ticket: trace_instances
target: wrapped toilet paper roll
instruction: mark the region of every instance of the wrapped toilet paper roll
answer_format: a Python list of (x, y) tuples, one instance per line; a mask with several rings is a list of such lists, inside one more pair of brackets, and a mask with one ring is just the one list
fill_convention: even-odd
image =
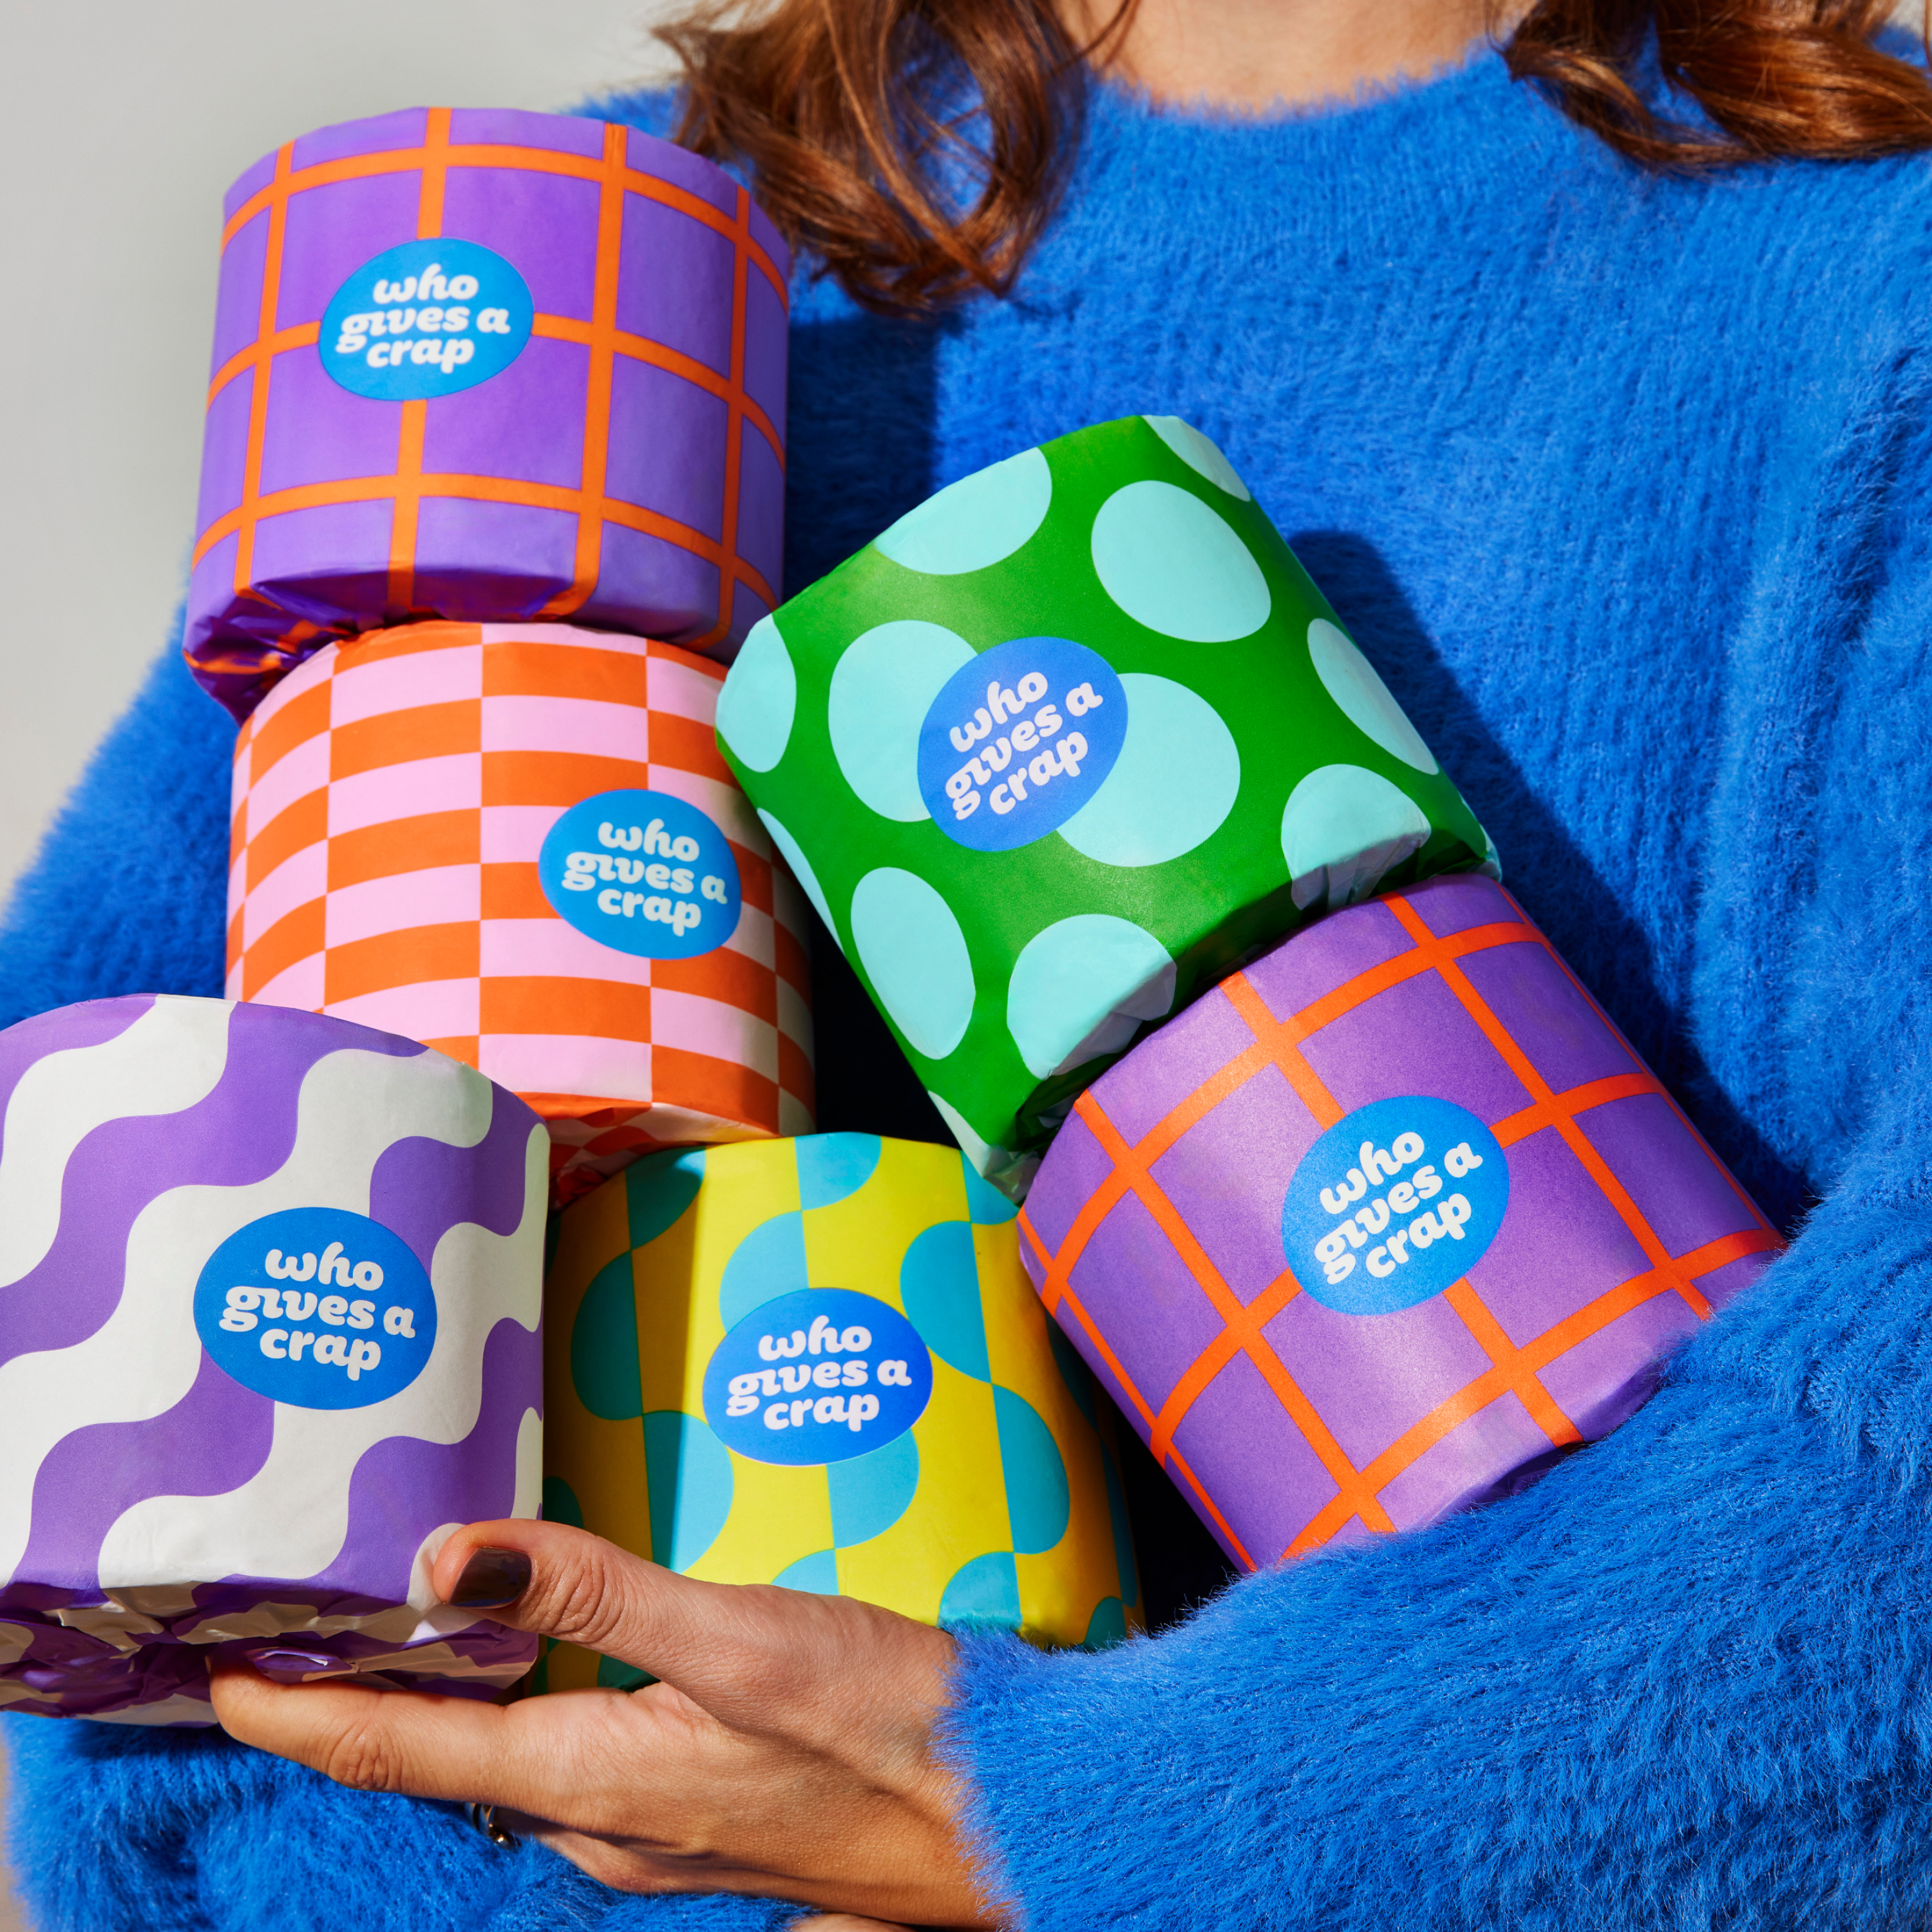
[[(1041, 1310), (1018, 1260), (1012, 1209), (947, 1148), (853, 1133), (652, 1155), (564, 1212), (547, 1285), (548, 1426), (544, 1510), (692, 1576), (855, 1596), (918, 1618), (1006, 1627), (1042, 1642), (1103, 1644), (1138, 1624), (1138, 1592), (1122, 1492), (1089, 1376)], [(636, 1682), (637, 1671), (571, 1646), (556, 1646), (540, 1668), (547, 1688)]]
[(1336, 1539), (1414, 1526), (1528, 1483), (1570, 1446), (1607, 1434), (1645, 1399), (1659, 1354), (1757, 1276), (1782, 1242), (1508, 894), (1484, 878), (1437, 880), (1331, 915), (1234, 975), (1124, 1059), (1084, 1095), (1042, 1166), (1021, 1220), (1025, 1263), (1045, 1301), (1234, 1561), (1252, 1569)]
[(1017, 1199), (1072, 1097), (1136, 1036), (1306, 916), (1432, 873), (1493, 865), (1485, 835), (1454, 788), (1217, 448), (1177, 418), (1134, 417), (1064, 437), (950, 486), (754, 632), (728, 680), (718, 715), (719, 739), (749, 796), (980, 1171)]
[(433, 624), (397, 627), (320, 650), (278, 685), (240, 730), (235, 758), (227, 990), (232, 997), (325, 1012), (432, 1044), (522, 1096), (550, 1125), (560, 1193), (580, 1192), (650, 1147), (808, 1130), (812, 1101), (809, 985), (803, 902), (718, 754), (712, 729), (722, 668), (668, 646), (567, 626)]
[(446, 1536), (467, 1521), (536, 1513), (542, 1459), (540, 1293), (546, 1142), (531, 1112), (472, 1070), (409, 1042), (319, 1016), (207, 1000), (142, 996), (88, 1003), (19, 1023), (0, 1038), (0, 1709), (210, 1723), (204, 1664), (211, 1646), (242, 1655), (288, 1682), (357, 1671), (440, 1691), (489, 1695), (529, 1667), (533, 1642), (484, 1618), (434, 1603), (426, 1569)]
[(328, 638), (418, 616), (472, 620), (567, 617), (727, 653), (773, 602), (782, 563), (788, 250), (745, 191), (713, 164), (646, 134), (580, 118), (500, 110), (417, 109), (326, 128), (291, 142), (247, 172), (228, 193), (186, 650), (198, 679), (240, 717), (290, 665)]

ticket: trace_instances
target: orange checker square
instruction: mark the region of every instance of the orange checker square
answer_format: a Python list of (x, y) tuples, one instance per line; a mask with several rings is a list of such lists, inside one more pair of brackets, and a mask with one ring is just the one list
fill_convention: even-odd
[(278, 682), (242, 725), (236, 749), (227, 984), (230, 997), (324, 1012), (435, 1045), (523, 1096), (549, 1124), (557, 1195), (568, 1199), (654, 1147), (796, 1134), (812, 1126), (812, 1042), (805, 901), (717, 755), (710, 730), (723, 668), (674, 646), (573, 626), (433, 622), (386, 629), (322, 647)]
[(1253, 1569), (1338, 1540), (1408, 1528), (1526, 1485), (1576, 1445), (1606, 1435), (1645, 1400), (1661, 1354), (1757, 1276), (1784, 1242), (1515, 902), (1486, 878), (1457, 875), (1331, 914), (1236, 974), (1130, 1054), (1083, 1096), (1040, 1167), (1021, 1219), (1024, 1258), (1044, 1301), (1234, 1562)]

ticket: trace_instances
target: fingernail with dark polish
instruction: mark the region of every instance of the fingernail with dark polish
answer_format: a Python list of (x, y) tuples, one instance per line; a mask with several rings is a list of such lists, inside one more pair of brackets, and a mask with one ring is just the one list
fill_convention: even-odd
[(530, 1558), (520, 1551), (487, 1548), (476, 1551), (466, 1563), (448, 1600), (452, 1605), (465, 1608), (488, 1609), (506, 1606), (520, 1596), (530, 1582), (532, 1570)]

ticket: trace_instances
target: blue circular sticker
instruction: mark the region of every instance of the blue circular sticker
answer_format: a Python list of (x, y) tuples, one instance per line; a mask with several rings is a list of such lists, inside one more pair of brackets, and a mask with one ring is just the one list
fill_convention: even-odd
[(566, 810), (546, 836), (539, 856), (539, 879), (545, 897), (562, 918), (592, 939), (632, 956), (659, 959), (688, 958), (712, 951), (732, 937), (741, 916), (741, 884), (735, 858), (723, 832), (704, 812), (677, 797), (650, 790), (625, 790), (597, 794)]
[(497, 374), (515, 359), (532, 335), (533, 300), (522, 276), (507, 260), (481, 244), (447, 238), (407, 242), (372, 258), (350, 276), (332, 299), (322, 320), (317, 346), (324, 369), (341, 386), (366, 398), (386, 401), (435, 398), (469, 388)]
[(731, 1329), (712, 1356), (704, 1380), (706, 1420), (727, 1446), (753, 1461), (791, 1466), (825, 1465), (868, 1453), (904, 1434), (925, 1412), (932, 1391), (931, 1358), (917, 1332), (902, 1314), (877, 1298), (845, 1289), (796, 1291), (762, 1305)]
[(1112, 770), (1125, 737), (1127, 705), (1122, 682), (1105, 659), (1087, 646), (1059, 638), (1035, 637), (1011, 640), (979, 655), (948, 680), (926, 714), (919, 739), (918, 778), (921, 797), (937, 825), (956, 843), (981, 851), (1008, 850), (1032, 843), (1058, 829), (1089, 801)]
[(393, 1232), (369, 1217), (350, 1211), (310, 1207), (284, 1210), (254, 1220), (224, 1240), (202, 1268), (195, 1293), (194, 1318), (201, 1341), (218, 1366), (242, 1385), (276, 1401), (315, 1410), (370, 1406), (400, 1392), (420, 1376), (434, 1346), (436, 1306), (428, 1274), (412, 1251)]
[(1504, 1152), (1490, 1131), (1472, 1113), (1444, 1100), (1404, 1096), (1359, 1108), (1321, 1136), (1295, 1168), (1282, 1213), (1284, 1248), (1288, 1265), (1307, 1293), (1329, 1309), (1353, 1315), (1381, 1315), (1408, 1307), (1444, 1291), (1465, 1274), (1496, 1238), (1508, 1206), (1510, 1177)]

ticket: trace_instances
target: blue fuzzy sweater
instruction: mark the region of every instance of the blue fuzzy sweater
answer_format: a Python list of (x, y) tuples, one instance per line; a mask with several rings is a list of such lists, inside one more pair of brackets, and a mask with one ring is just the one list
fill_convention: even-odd
[[(1066, 202), (1016, 294), (925, 328), (866, 317), (825, 285), (800, 292), (794, 340), (790, 579), (802, 586), (938, 484), (1040, 440), (1136, 410), (1180, 415), (1221, 442), (1495, 833), (1516, 892), (1796, 1244), (1754, 1290), (1682, 1350), (1647, 1408), (1527, 1494), (1422, 1533), (1248, 1578), (1162, 1636), (1092, 1657), (976, 1640), (964, 1653), (955, 1737), (992, 1870), (1035, 1932), (1121, 1928), (1898, 1928), (1932, 1922), (1932, 163), (1750, 168), (1705, 182), (1644, 178), (1574, 130), (1491, 58), (1382, 102), (1283, 124), (1218, 125), (1098, 97)], [(42, 1932), (323, 1932), (785, 1924), (784, 1908), (730, 1900), (620, 1900), (541, 1852), (500, 1855), (445, 1809), (348, 1792), (221, 1740), (19, 1718), (4, 1726), (18, 1781), (14, 1844)], [(228, 725), (169, 659), (109, 742), (16, 898), (0, 950), (0, 1018), (137, 987), (218, 992)]]

